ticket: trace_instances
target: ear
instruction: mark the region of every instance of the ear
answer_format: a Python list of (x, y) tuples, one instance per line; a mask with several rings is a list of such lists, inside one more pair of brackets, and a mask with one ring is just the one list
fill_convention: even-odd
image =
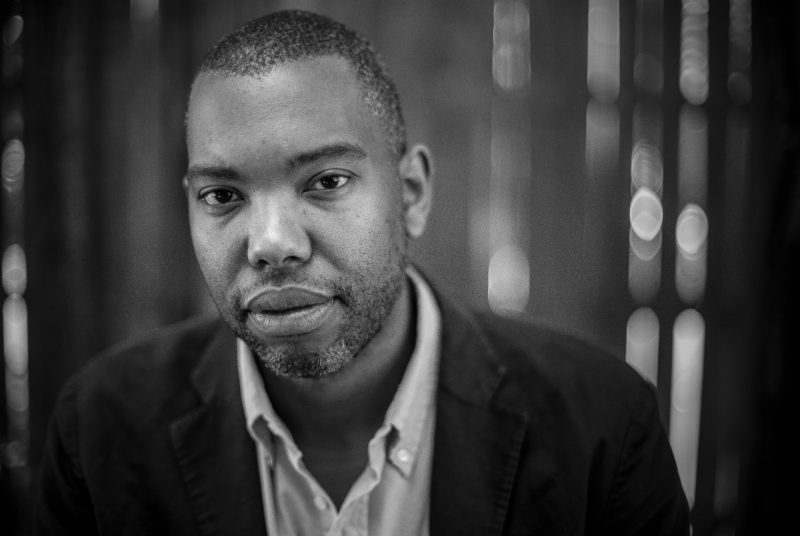
[(398, 165), (398, 170), (402, 183), (403, 211), (406, 235), (410, 238), (418, 238), (424, 232), (432, 200), (433, 167), (430, 152), (426, 146), (417, 144), (410, 148), (401, 159)]

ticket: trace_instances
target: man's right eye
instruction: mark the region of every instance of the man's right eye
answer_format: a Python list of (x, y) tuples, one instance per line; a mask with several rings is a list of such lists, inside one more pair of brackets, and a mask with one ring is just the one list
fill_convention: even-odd
[(217, 188), (203, 191), (200, 192), (199, 197), (205, 204), (211, 207), (217, 207), (229, 204), (241, 200), (241, 196), (234, 191), (227, 189), (221, 189)]

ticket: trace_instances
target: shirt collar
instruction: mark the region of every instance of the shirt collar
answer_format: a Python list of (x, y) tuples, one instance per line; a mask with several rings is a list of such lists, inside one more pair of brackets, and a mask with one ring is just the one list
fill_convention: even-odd
[[(237, 361), (242, 401), (248, 430), (252, 438), (264, 448), (267, 459), (270, 465), (274, 459), (272, 433), (280, 437), (291, 438), (288, 430), (273, 408), (251, 350), (241, 339), (237, 339)], [(293, 441), (287, 441), (287, 445), (293, 443)]]
[[(388, 410), (379, 434), (388, 435), (388, 428), (393, 429), (391, 444), (387, 446), (388, 458), (405, 476), (409, 475), (417, 456), (426, 419), (432, 417), (434, 410), (441, 332), (441, 316), (432, 291), (420, 274), (411, 266), (406, 272), (412, 284), (416, 299), (416, 337), (415, 346), (402, 380)], [(251, 350), (240, 338), (237, 342), (237, 361), (242, 400), (248, 430), (253, 439), (264, 448), (267, 461), (271, 464), (274, 459), (274, 436), (281, 438), (286, 446), (290, 458), (299, 458), (301, 454), (294, 442), (288, 429), (275, 411), (271, 403)]]
[(437, 380), (441, 326), (440, 313), (432, 291), (425, 280), (413, 267), (409, 267), (407, 273), (414, 289), (416, 298), (416, 340), (414, 350), (396, 394), (387, 411), (386, 420), (396, 431), (396, 438), (390, 446), (389, 459), (402, 473), (408, 476), (416, 460), (426, 419), (433, 415)]

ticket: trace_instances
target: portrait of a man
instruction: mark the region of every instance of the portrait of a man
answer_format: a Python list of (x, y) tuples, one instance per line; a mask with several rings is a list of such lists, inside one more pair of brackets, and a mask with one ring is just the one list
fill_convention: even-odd
[(501, 532), (688, 534), (688, 510), (668, 441), (660, 423), (653, 387), (625, 365), (581, 343), (536, 328), (463, 313), (441, 298), (407, 260), (407, 243), (423, 234), (431, 204), (431, 156), (423, 145), (408, 145), (395, 87), (367, 42), (337, 22), (311, 13), (288, 10), (251, 21), (219, 42), (204, 60), (193, 83), (187, 113), (188, 168), (184, 180), (192, 238), (198, 262), (222, 320), (192, 323), (101, 356), (69, 383), (56, 410), (43, 468), (37, 524), (42, 534), (70, 531), (110, 533), (167, 528), (170, 533), (188, 533), (195, 526), (209, 533), (328, 534), (455, 534)]
[(124, 534), (334, 536), (522, 535), (713, 536), (770, 533), (791, 509), (795, 443), (781, 435), (791, 420), (794, 342), (791, 315), (797, 253), (797, 87), (789, 8), (748, 2), (587, 0), (572, 4), (522, 0), (438, 2), (287, 1), (212, 3), (93, 0), (84, 4), (7, 2), (3, 16), (2, 336), (6, 381), (0, 385), (0, 531), (15, 535)]

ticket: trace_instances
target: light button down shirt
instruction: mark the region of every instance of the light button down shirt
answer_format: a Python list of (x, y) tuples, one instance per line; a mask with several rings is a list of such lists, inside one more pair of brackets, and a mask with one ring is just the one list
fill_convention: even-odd
[(251, 351), (244, 342), (238, 340), (237, 355), (242, 398), (248, 429), (256, 444), (267, 532), (271, 535), (290, 536), (324, 535), (329, 536), (403, 535), (428, 536), (429, 503), (435, 412), (435, 400), (441, 331), (440, 313), (431, 289), (412, 267), (407, 272), (416, 296), (416, 338), (414, 350), (395, 396), (388, 409), (383, 423), (368, 444), (368, 464), (352, 486), (339, 510), (303, 463), (303, 455), (295, 443), (290, 432), (273, 408)]

